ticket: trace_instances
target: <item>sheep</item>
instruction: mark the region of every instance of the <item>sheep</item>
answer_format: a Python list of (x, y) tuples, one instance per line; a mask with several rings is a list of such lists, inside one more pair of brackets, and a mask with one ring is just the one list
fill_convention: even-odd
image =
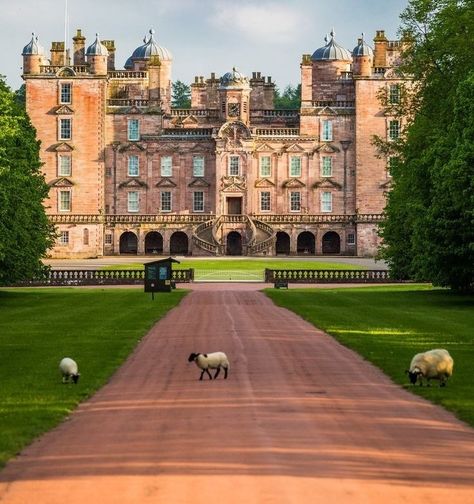
[(431, 379), (436, 379), (440, 381), (440, 385), (441, 387), (445, 386), (448, 378), (452, 375), (453, 369), (453, 360), (448, 351), (444, 349), (434, 349), (422, 353), (416, 354), (413, 358), (410, 365), (410, 369), (406, 371), (412, 384), (415, 385), (418, 380), (421, 387), (423, 384), (423, 378), (427, 378), (429, 387)]
[(80, 375), (78, 371), (78, 365), (73, 359), (66, 357), (61, 360), (59, 366), (62, 376), (62, 383), (68, 383), (71, 379), (74, 384), (78, 382)]
[(228, 370), (230, 369), (230, 365), (227, 357), (225, 353), (221, 352), (215, 352), (207, 354), (197, 353), (191, 353), (188, 359), (188, 362), (195, 362), (198, 367), (202, 370), (199, 380), (202, 380), (205, 372), (207, 373), (210, 379), (212, 379), (209, 369), (217, 369), (217, 370), (213, 378), (216, 379), (222, 367), (224, 370), (224, 379), (227, 379)]

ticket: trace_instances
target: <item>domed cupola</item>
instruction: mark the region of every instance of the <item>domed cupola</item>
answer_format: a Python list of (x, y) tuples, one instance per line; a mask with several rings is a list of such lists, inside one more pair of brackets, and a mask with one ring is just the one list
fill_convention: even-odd
[(351, 53), (346, 49), (338, 44), (335, 40), (335, 33), (333, 29), (330, 34), (332, 38), (328, 41), (328, 36), (325, 37), (326, 45), (322, 47), (317, 49), (313, 54), (311, 58), (314, 61), (332, 61), (336, 60), (345, 61), (352, 61)]
[(34, 35), (36, 34), (32, 32), (32, 38), (30, 42), (24, 47), (22, 52), (22, 56), (39, 55), (44, 56), (45, 52), (44, 48), (38, 43), (38, 37)]
[(86, 52), (86, 56), (108, 56), (108, 50), (105, 45), (103, 45), (100, 41), (99, 36), (100, 35), (96, 34), (96, 38), (94, 42), (87, 48)]
[(234, 67), (233, 67), (232, 71), (226, 73), (221, 77), (220, 82), (220, 87), (225, 89), (226, 88), (249, 88), (249, 79), (245, 75), (240, 72)]
[(353, 49), (352, 54), (353, 57), (360, 57), (364, 56), (373, 57), (374, 52), (372, 48), (364, 41), (364, 34), (363, 32), (361, 38), (358, 39), (358, 45)]
[(144, 44), (135, 49), (132, 55), (127, 61), (124, 68), (131, 68), (133, 60), (149, 60), (153, 56), (158, 56), (161, 61), (171, 61), (172, 57), (171, 53), (165, 48), (158, 45), (154, 38), (155, 31), (151, 28), (149, 31), (149, 37), (144, 37)]

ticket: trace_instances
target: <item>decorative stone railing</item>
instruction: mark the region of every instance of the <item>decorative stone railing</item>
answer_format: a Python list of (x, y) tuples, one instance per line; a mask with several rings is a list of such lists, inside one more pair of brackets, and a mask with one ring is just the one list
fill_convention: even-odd
[(190, 108), (188, 109), (171, 109), (171, 116), (184, 117), (191, 115), (195, 116), (206, 117), (208, 116), (208, 110), (204, 109), (194, 109)]
[(300, 132), (299, 128), (255, 128), (255, 136), (266, 137), (270, 136), (273, 137), (295, 137), (299, 136)]
[(312, 104), (313, 107), (324, 108), (324, 107), (339, 108), (354, 108), (355, 106), (355, 101), (313, 101)]
[(89, 65), (44, 65), (40, 67), (40, 74), (55, 74), (61, 70), (65, 68), (69, 68), (73, 70), (75, 74), (84, 74), (89, 73), (89, 69), (90, 69)]
[(123, 70), (121, 71), (114, 71), (108, 72), (108, 77), (112, 79), (134, 79), (138, 78), (142, 79), (144, 78), (148, 78), (148, 72), (144, 71), (129, 71)]
[(150, 102), (146, 99), (123, 99), (113, 98), (107, 100), (107, 105), (111, 107), (129, 107), (133, 106), (140, 107), (147, 107), (149, 103)]
[(160, 137), (178, 137), (185, 138), (208, 137), (212, 137), (213, 129), (211, 128), (205, 128), (187, 129), (178, 128), (174, 129), (164, 129)]
[(389, 270), (324, 270), (292, 269), (283, 269), (279, 270), (273, 269), (265, 269), (265, 282), (272, 283), (283, 281), (287, 283), (391, 283), (400, 281), (391, 277)]

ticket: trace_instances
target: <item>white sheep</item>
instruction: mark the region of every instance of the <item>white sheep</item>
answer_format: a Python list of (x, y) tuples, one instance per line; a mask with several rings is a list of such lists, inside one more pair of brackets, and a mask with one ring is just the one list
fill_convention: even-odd
[(415, 385), (418, 380), (421, 387), (423, 384), (423, 378), (427, 378), (429, 387), (431, 379), (436, 379), (440, 381), (440, 386), (445, 386), (448, 378), (452, 375), (454, 362), (448, 351), (444, 349), (435, 349), (416, 354), (411, 361), (410, 368), (407, 372), (411, 383)]
[(66, 357), (61, 360), (59, 366), (62, 375), (62, 379), (63, 383), (68, 383), (71, 379), (74, 384), (78, 382), (80, 375), (78, 371), (78, 365), (73, 359)]
[(217, 369), (217, 370), (213, 378), (216, 379), (222, 367), (224, 370), (224, 379), (226, 379), (230, 365), (227, 357), (225, 353), (221, 352), (215, 352), (207, 354), (197, 353), (191, 353), (188, 359), (188, 362), (195, 362), (198, 367), (202, 370), (200, 380), (202, 380), (205, 372), (208, 374), (210, 379), (212, 379), (209, 369)]

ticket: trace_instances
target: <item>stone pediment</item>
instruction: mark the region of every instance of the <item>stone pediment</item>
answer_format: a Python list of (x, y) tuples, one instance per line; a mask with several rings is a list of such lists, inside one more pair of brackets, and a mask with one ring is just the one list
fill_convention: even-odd
[(306, 187), (306, 185), (300, 180), (296, 178), (291, 178), (283, 183), (282, 187), (287, 188), (299, 188)]
[(337, 147), (330, 143), (323, 143), (323, 144), (316, 148), (315, 151), (321, 153), (335, 153), (340, 152), (340, 148), (339, 150)]
[(317, 112), (317, 115), (329, 116), (333, 116), (337, 115), (337, 113), (334, 109), (329, 106), (326, 106), (321, 109), (321, 110)]
[(174, 182), (169, 178), (163, 178), (154, 186), (159, 187), (171, 188), (176, 187), (176, 183)]
[(221, 192), (226, 193), (244, 192), (244, 189), (236, 184), (230, 184), (221, 190)]
[(201, 177), (198, 177), (194, 179), (188, 185), (188, 187), (208, 187), (211, 185), (205, 179)]
[(325, 177), (320, 180), (313, 185), (313, 188), (329, 188), (334, 189), (334, 188), (339, 190), (343, 187), (341, 185), (330, 178)]
[(118, 187), (121, 188), (144, 188), (148, 187), (146, 183), (146, 182), (143, 181), (139, 179), (130, 179), (120, 183)]
[(270, 188), (275, 186), (275, 185), (270, 179), (266, 178), (264, 178), (256, 180), (255, 185), (256, 188)]
[(291, 144), (291, 145), (283, 147), (283, 151), (285, 152), (292, 153), (300, 153), (304, 152), (304, 148), (303, 148), (299, 145), (295, 143)]
[(172, 118), (171, 123), (174, 127), (182, 127), (182, 120), (179, 116), (177, 117)]
[(72, 152), (75, 148), (68, 143), (66, 142), (62, 142), (52, 146), (48, 149), (49, 151), (60, 152)]
[(135, 142), (131, 143), (122, 144), (118, 149), (119, 152), (132, 151), (144, 151), (146, 150), (145, 146)]
[(127, 109), (127, 113), (130, 114), (141, 114), (143, 113), (142, 110), (135, 105), (133, 105)]
[(48, 185), (50, 187), (70, 187), (74, 186), (74, 183), (69, 179), (65, 177), (60, 177), (49, 182)]
[(55, 110), (55, 114), (60, 115), (69, 115), (74, 114), (74, 110), (70, 107), (67, 105), (61, 105)]
[(199, 124), (199, 122), (197, 118), (193, 115), (189, 115), (182, 120), (182, 124), (185, 125), (195, 125)]
[(272, 151), (276, 150), (266, 143), (260, 145), (254, 150), (257, 152), (274, 152)]

